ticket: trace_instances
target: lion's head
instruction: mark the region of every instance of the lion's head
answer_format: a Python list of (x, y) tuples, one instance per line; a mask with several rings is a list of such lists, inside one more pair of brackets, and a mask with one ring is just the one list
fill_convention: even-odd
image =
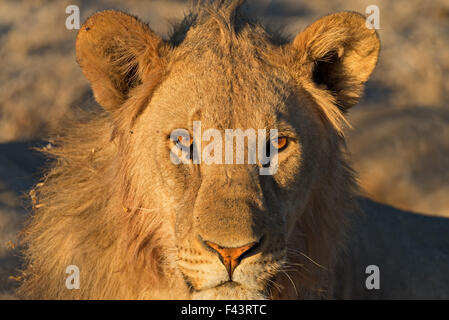
[[(24, 272), (25, 279), (19, 292), (24, 297), (60, 298), (294, 298), (326, 295), (332, 280), (332, 268), (343, 237), (346, 214), (350, 213), (355, 185), (352, 174), (344, 159), (342, 129), (345, 123), (344, 112), (356, 102), (377, 60), (379, 41), (375, 31), (367, 28), (363, 16), (348, 12), (334, 14), (318, 20), (290, 42), (269, 32), (240, 12), (241, 1), (218, 2), (190, 15), (177, 28), (170, 40), (163, 40), (137, 19), (118, 11), (103, 11), (89, 18), (81, 28), (76, 43), (78, 61), (93, 90), (96, 100), (106, 110), (70, 126), (50, 151), (58, 160), (35, 192), (35, 214), (24, 234), (29, 265)], [(277, 171), (263, 176), (260, 169), (267, 166), (258, 159), (250, 164), (250, 152), (242, 164), (220, 162), (228, 151), (237, 152), (235, 144), (228, 149), (210, 129), (226, 137), (226, 130), (277, 129), (277, 136), (264, 138), (263, 144), (278, 152)], [(64, 280), (67, 265), (77, 265), (81, 273), (80, 290), (67, 290)], [(175, 164), (170, 157), (181, 142), (190, 151), (183, 164)], [(195, 138), (176, 141), (172, 139), (174, 130), (181, 130)], [(198, 154), (210, 156), (217, 161), (197, 163)], [(201, 122), (201, 135), (194, 135), (194, 121)]]

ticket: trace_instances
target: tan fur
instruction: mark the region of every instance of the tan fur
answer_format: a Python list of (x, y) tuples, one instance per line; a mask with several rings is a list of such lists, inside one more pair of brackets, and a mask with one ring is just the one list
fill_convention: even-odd
[[(170, 41), (164, 42), (135, 18), (115, 11), (107, 11), (94, 15), (82, 26), (77, 41), (77, 56), (84, 73), (91, 84), (97, 101), (106, 110), (79, 120), (58, 137), (49, 153), (56, 159), (40, 187), (35, 188), (37, 202), (34, 208), (35, 213), (23, 235), (27, 265), (19, 295), (26, 298), (93, 299), (250, 299), (281, 298), (286, 299), (327, 297), (332, 287), (333, 266), (343, 241), (347, 215), (354, 211), (353, 198), (356, 188), (352, 172), (345, 159), (342, 129), (345, 123), (343, 112), (355, 103), (376, 62), (380, 43), (375, 32), (365, 28), (363, 16), (355, 13), (341, 13), (318, 20), (290, 43), (267, 32), (263, 27), (247, 18), (241, 8), (244, 1), (216, 1), (203, 5), (180, 25)], [(192, 165), (176, 166), (170, 162), (168, 134), (175, 128), (190, 128), (192, 120), (202, 120), (203, 129), (252, 128), (275, 128), (291, 138), (289, 146), (280, 156), (279, 171), (273, 176), (258, 176), (259, 165)], [(244, 259), (236, 269), (234, 283), (220, 285), (228, 274), (216, 254), (205, 248), (199, 237), (227, 247), (237, 247), (263, 238), (258, 252)], [(65, 268), (73, 263), (81, 269), (81, 289), (68, 291), (65, 286)]]

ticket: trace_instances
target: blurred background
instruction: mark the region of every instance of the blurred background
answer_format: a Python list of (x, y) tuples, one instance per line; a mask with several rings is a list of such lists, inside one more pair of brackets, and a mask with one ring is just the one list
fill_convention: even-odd
[[(422, 1), (412, 0), (248, 0), (250, 7), (265, 24), (282, 29), (285, 35), (293, 37), (316, 19), (329, 13), (346, 10), (364, 13), (368, 5), (377, 5), (380, 10), (380, 35), (382, 46), (379, 63), (372, 77), (367, 84), (365, 95), (361, 102), (348, 113), (353, 128), (346, 131), (348, 145), (364, 194), (376, 200), (404, 209), (426, 214), (449, 216), (449, 90), (449, 0)], [(96, 11), (113, 8), (123, 10), (138, 16), (162, 36), (167, 36), (171, 29), (171, 23), (181, 19), (188, 8), (189, 1), (175, 0), (102, 0), (98, 1), (0, 0), (0, 283), (0, 295), (15, 282), (10, 276), (18, 262), (14, 247), (17, 233), (23, 220), (29, 213), (22, 207), (24, 195), (39, 177), (39, 170), (45, 163), (38, 153), (28, 150), (56, 128), (62, 118), (80, 108), (89, 108), (95, 106), (91, 91), (76, 62), (74, 45), (77, 31), (66, 29), (66, 6), (78, 5), (81, 15), (81, 22)]]

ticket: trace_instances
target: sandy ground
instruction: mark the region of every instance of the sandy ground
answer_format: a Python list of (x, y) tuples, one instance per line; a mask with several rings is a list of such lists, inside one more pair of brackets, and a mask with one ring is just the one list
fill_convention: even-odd
[[(430, 214), (449, 215), (449, 107), (446, 103), (449, 99), (449, 5), (449, 0), (420, 1), (416, 0), (312, 0), (249, 0), (250, 4), (262, 21), (274, 27), (283, 28), (285, 34), (292, 37), (320, 16), (343, 10), (351, 10), (364, 13), (368, 5), (378, 5), (380, 9), (380, 33), (382, 49), (378, 66), (367, 86), (366, 93), (360, 104), (351, 111), (349, 116), (354, 128), (347, 132), (349, 148), (353, 156), (354, 166), (360, 174), (360, 182), (366, 193), (375, 199), (405, 209)], [(91, 92), (75, 60), (74, 42), (77, 31), (65, 28), (66, 6), (74, 4), (80, 7), (82, 21), (98, 10), (116, 8), (137, 15), (150, 24), (153, 30), (165, 37), (170, 32), (171, 22), (182, 17), (187, 8), (187, 2), (171, 0), (139, 1), (103, 0), (99, 1), (2, 0), (0, 6), (0, 265), (9, 260), (11, 268), (18, 263), (14, 250), (8, 250), (8, 241), (14, 242), (26, 212), (22, 207), (21, 197), (36, 179), (39, 165), (43, 161), (26, 150), (29, 144), (17, 142), (40, 139), (57, 126), (63, 116), (79, 108), (87, 108), (94, 104)], [(13, 283), (8, 278), (12, 269), (0, 269), (0, 292)]]

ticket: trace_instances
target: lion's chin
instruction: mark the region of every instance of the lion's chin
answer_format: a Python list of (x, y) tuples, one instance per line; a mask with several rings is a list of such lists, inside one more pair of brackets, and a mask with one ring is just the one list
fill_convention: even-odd
[(228, 282), (213, 288), (197, 291), (193, 293), (192, 298), (194, 300), (264, 300), (268, 299), (266, 295), (261, 291), (248, 288), (238, 283), (234, 282)]

